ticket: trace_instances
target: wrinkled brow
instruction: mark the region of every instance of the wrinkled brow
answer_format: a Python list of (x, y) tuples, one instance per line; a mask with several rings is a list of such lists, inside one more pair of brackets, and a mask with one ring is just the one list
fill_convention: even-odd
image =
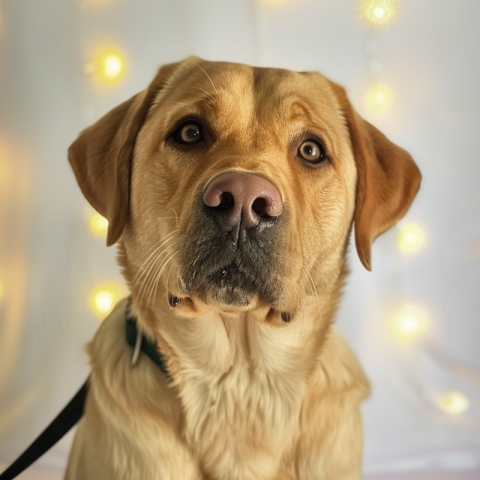
[(175, 110), (182, 111), (190, 108), (196, 111), (210, 110), (218, 107), (219, 102), (217, 93), (212, 93), (199, 86), (192, 85), (186, 88), (182, 88), (183, 91), (181, 95), (174, 90), (167, 91), (163, 89), (159, 90), (149, 108), (147, 115), (148, 118), (157, 108), (159, 104), (165, 101), (170, 104), (161, 112), (166, 115), (170, 115), (174, 114)]

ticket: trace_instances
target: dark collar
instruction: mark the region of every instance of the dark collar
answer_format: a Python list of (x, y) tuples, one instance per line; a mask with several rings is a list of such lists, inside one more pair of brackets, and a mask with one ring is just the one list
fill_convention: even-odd
[[(128, 299), (125, 322), (126, 328), (126, 342), (134, 349), (132, 363), (136, 364), (136, 357), (139, 353), (138, 349), (148, 356), (152, 362), (154, 362), (160, 369), (164, 373), (169, 376), (165, 360), (160, 351), (157, 344), (140, 333), (137, 327), (137, 320), (130, 311), (130, 299)], [(143, 338), (138, 338), (139, 333)], [(138, 339), (139, 346), (137, 343)]]

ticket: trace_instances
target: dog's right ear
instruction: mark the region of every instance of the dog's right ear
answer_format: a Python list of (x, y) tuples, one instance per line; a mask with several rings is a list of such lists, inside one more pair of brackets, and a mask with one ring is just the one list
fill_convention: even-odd
[(166, 81), (178, 64), (170, 64), (161, 68), (158, 74), (148, 88), (112, 110), (91, 126), (81, 132), (78, 138), (70, 147), (68, 151), (68, 158), (82, 192), (94, 209), (107, 219), (109, 223), (107, 239), (107, 246), (114, 244), (119, 238), (123, 230), (128, 213), (131, 162), (135, 141), (153, 100)]

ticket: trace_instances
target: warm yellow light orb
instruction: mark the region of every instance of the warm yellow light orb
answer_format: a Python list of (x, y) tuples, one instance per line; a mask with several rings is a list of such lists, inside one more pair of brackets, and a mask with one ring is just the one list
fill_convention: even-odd
[(438, 398), (438, 402), (440, 407), (447, 413), (453, 415), (457, 415), (465, 412), (469, 408), (470, 404), (469, 400), (463, 393), (459, 392), (452, 392), (449, 394)]
[(123, 61), (118, 55), (112, 54), (107, 56), (106, 56), (103, 62), (104, 72), (105, 76), (109, 78), (113, 78), (117, 77), (122, 73), (123, 69)]
[(103, 318), (109, 314), (112, 310), (115, 305), (118, 301), (120, 296), (120, 292), (118, 287), (112, 284), (105, 284), (97, 287), (91, 294), (90, 302), (93, 310), (99, 318)]
[(0, 301), (2, 301), (4, 289), (3, 284), (0, 280)]
[(412, 254), (417, 252), (421, 250), (425, 243), (426, 236), (424, 230), (420, 226), (413, 224), (407, 224), (400, 226), (398, 234), (398, 247), (401, 252), (407, 254)]
[(393, 316), (391, 323), (391, 329), (394, 336), (401, 340), (412, 341), (421, 336), (425, 331), (427, 327), (427, 320), (426, 313), (420, 307), (412, 305), (404, 305)]
[(103, 238), (106, 234), (108, 230), (109, 225), (108, 220), (98, 213), (94, 212), (89, 219), (89, 226), (92, 233), (96, 236)]
[(375, 7), (372, 12), (372, 15), (378, 19), (380, 19), (387, 15), (387, 12), (383, 6), (377, 6), (379, 7)]
[(398, 5), (396, 0), (359, 0), (359, 13), (361, 18), (368, 23), (375, 25), (383, 25), (394, 21), (397, 15), (398, 9)]
[(368, 91), (367, 96), (367, 103), (370, 108), (375, 111), (380, 112), (388, 108), (391, 103), (392, 99), (392, 95), (389, 89), (382, 85), (378, 85), (373, 87)]
[(106, 49), (100, 51), (94, 56), (92, 61), (85, 64), (84, 67), (84, 72), (89, 75), (92, 75), (98, 82), (105, 84), (111, 84), (120, 80), (123, 76), (125, 72), (125, 59), (123, 55), (120, 51), (112, 49)]

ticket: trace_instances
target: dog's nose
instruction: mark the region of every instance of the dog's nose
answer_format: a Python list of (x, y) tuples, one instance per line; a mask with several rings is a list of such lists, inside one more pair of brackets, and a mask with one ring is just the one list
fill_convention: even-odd
[(219, 175), (211, 181), (204, 192), (203, 199), (206, 206), (210, 207), (215, 214), (219, 215), (231, 226), (236, 226), (240, 224), (246, 229), (253, 228), (263, 221), (279, 216), (282, 212), (282, 202), (280, 194), (275, 186), (267, 180), (259, 176), (251, 174), (233, 172)]

